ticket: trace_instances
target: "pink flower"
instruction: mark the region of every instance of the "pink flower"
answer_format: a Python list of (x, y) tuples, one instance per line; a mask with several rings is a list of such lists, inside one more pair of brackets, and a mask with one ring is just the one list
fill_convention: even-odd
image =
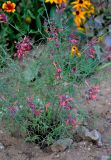
[(93, 48), (90, 48), (89, 51), (90, 53), (95, 54), (96, 52), (97, 51)]
[(14, 106), (12, 106), (8, 108), (10, 111), (10, 112), (15, 113), (16, 111), (16, 107)]
[(96, 51), (93, 47), (89, 49), (83, 54), (86, 54), (87, 58), (95, 58)]
[(55, 46), (56, 48), (60, 48), (60, 45), (56, 43)]
[(56, 71), (55, 76), (56, 80), (62, 79), (61, 73), (62, 71), (62, 69), (57, 67), (57, 63), (53, 62), (52, 63), (56, 69)]
[(79, 127), (78, 126), (77, 120), (70, 115), (69, 115), (67, 120), (66, 121), (66, 125), (69, 125), (75, 128)]
[(64, 107), (66, 110), (71, 110), (72, 108), (73, 107), (69, 104), (74, 101), (74, 99), (69, 97), (65, 95), (60, 95), (59, 98), (59, 102), (60, 106)]
[(99, 86), (95, 86), (91, 87), (87, 92), (87, 94), (86, 98), (89, 103), (89, 101), (93, 101), (97, 100), (97, 96), (100, 91), (100, 90)]
[(62, 70), (61, 68), (56, 68), (56, 75), (55, 73), (56, 80), (62, 79), (62, 78), (61, 74)]
[(48, 40), (51, 41), (56, 41), (58, 40), (54, 37), (49, 37)]
[(69, 42), (74, 45), (77, 45), (79, 42), (79, 40), (75, 33), (75, 32), (69, 35)]
[(34, 112), (33, 112), (35, 116), (40, 116), (42, 114), (43, 110), (34, 110)]
[(58, 14), (62, 14), (64, 11), (66, 7), (66, 3), (62, 3), (61, 6), (59, 6), (56, 10), (57, 15)]
[(36, 108), (36, 106), (33, 102), (33, 99), (34, 98), (30, 97), (27, 99), (28, 107), (31, 108), (33, 110), (37, 109)]
[(76, 67), (73, 67), (72, 69), (72, 73), (76, 73), (76, 69), (77, 71)]
[(49, 106), (50, 108), (51, 103), (50, 102), (45, 105), (45, 107), (47, 113)]
[(79, 42), (75, 39), (71, 39), (70, 42), (73, 44), (77, 44)]
[(31, 109), (32, 113), (36, 116), (40, 116), (42, 114), (43, 110), (39, 109), (35, 109), (37, 108), (33, 101), (33, 99), (34, 98), (30, 97), (28, 98), (27, 99), (28, 107)]
[(61, 68), (57, 68), (57, 72), (60, 73), (62, 72), (62, 69)]
[(3, 13), (1, 13), (0, 16), (0, 22), (7, 23), (8, 21), (7, 16)]
[(87, 46), (90, 47), (91, 47), (97, 44), (97, 40), (99, 40), (95, 37), (93, 37), (89, 42), (88, 40)]
[(17, 106), (10, 106), (12, 107), (8, 107), (8, 109), (11, 115), (14, 116), (15, 116), (16, 112), (17, 114), (18, 108)]
[(32, 49), (32, 44), (30, 38), (25, 36), (23, 39), (24, 40), (22, 40), (15, 44), (17, 45), (15, 47), (17, 51), (14, 55), (14, 57), (18, 57), (19, 59), (23, 59), (23, 58), (27, 53), (28, 52)]

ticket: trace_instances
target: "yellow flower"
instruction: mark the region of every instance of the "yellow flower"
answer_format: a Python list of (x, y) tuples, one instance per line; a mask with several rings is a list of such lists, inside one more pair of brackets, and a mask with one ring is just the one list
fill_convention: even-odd
[(49, 2), (52, 4), (52, 3), (56, 3), (57, 5), (57, 0), (47, 0), (45, 1), (46, 3)]
[(85, 28), (83, 27), (78, 27), (78, 29), (77, 27), (78, 31), (85, 33)]
[(66, 0), (57, 0), (58, 5), (59, 4), (66, 3), (68, 1)]
[(16, 4), (11, 2), (12, 1), (8, 1), (4, 3), (3, 2), (2, 8), (4, 11), (9, 12), (13, 12), (14, 14), (15, 10)]
[(93, 14), (95, 10), (93, 5), (91, 4), (87, 10), (86, 11), (86, 12), (89, 18), (92, 14)]
[(73, 16), (74, 14), (75, 16), (74, 20), (77, 26), (77, 27), (81, 27), (80, 26), (83, 20), (85, 21), (86, 20), (85, 15), (86, 12), (81, 10), (75, 10), (77, 11), (73, 12)]
[(45, 1), (46, 3), (49, 2), (52, 4), (53, 3), (61, 5), (62, 3), (66, 3), (68, 1), (66, 0), (47, 0)]
[(77, 46), (72, 46), (71, 51), (71, 55), (73, 58), (75, 54), (79, 57), (82, 55), (80, 53)]
[(87, 9), (91, 4), (89, 0), (77, 0), (71, 3), (75, 6), (72, 7), (76, 9), (82, 8), (86, 8)]

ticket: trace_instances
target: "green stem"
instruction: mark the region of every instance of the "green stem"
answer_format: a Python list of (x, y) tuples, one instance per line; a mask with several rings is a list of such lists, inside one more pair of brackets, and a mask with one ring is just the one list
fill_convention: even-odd
[(109, 63), (105, 63), (104, 65), (100, 66), (95, 70), (100, 71), (111, 65), (111, 62), (107, 62)]

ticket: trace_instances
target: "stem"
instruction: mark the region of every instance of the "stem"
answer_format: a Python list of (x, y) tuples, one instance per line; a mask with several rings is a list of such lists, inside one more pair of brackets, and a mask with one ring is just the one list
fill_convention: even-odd
[(48, 23), (51, 29), (51, 27), (50, 22), (48, 14), (47, 9), (45, 5), (44, 0), (43, 1), (43, 5), (45, 9), (48, 21)]
[(106, 7), (108, 10), (109, 1), (110, 0), (106, 0)]
[(22, 33), (19, 29), (15, 27), (10, 23), (8, 23), (8, 24), (19, 32), (23, 35), (25, 36), (24, 33)]
[(101, 71), (101, 70), (106, 68), (107, 67), (111, 65), (111, 62), (107, 62), (109, 63), (105, 63), (104, 65), (100, 66), (96, 69), (97, 71)]

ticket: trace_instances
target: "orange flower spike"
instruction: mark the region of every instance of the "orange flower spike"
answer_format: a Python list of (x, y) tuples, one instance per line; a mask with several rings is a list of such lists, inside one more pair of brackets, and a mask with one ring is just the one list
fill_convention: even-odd
[(7, 12), (11, 12), (14, 13), (15, 11), (16, 4), (11, 2), (12, 1), (8, 1), (4, 3), (3, 2), (2, 9)]
[(71, 55), (73, 58), (75, 54), (79, 57), (82, 55), (80, 53), (77, 46), (72, 46), (71, 51)]

